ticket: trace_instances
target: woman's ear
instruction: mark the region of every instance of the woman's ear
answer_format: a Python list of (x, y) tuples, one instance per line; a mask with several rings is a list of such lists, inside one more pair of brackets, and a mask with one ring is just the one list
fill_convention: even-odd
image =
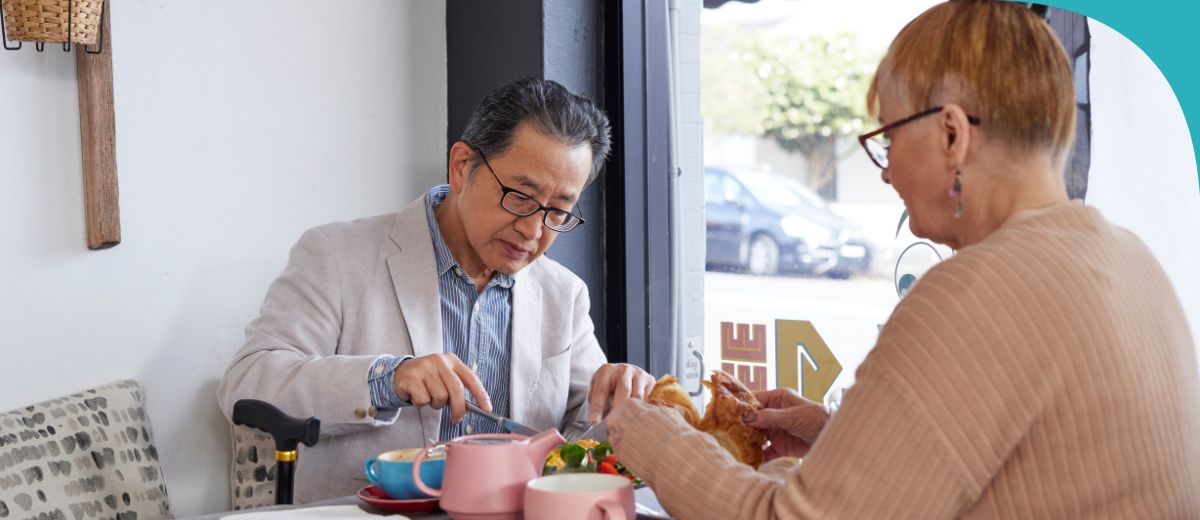
[(467, 178), (470, 172), (472, 162), (475, 154), (474, 150), (463, 141), (457, 141), (452, 146), (449, 153), (448, 176), (448, 181), (451, 191), (455, 193), (461, 194), (462, 190), (466, 183)]
[(953, 164), (962, 164), (967, 153), (972, 135), (967, 113), (960, 104), (946, 103), (938, 117), (939, 125), (943, 135), (942, 146), (944, 152)]

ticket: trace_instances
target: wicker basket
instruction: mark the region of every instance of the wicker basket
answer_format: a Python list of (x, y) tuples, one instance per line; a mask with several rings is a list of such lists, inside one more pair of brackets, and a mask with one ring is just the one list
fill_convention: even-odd
[(67, 25), (70, 20), (70, 41), (79, 44), (95, 44), (99, 33), (103, 0), (0, 0), (3, 9), (5, 35), (9, 41), (21, 41), (63, 43), (67, 42)]

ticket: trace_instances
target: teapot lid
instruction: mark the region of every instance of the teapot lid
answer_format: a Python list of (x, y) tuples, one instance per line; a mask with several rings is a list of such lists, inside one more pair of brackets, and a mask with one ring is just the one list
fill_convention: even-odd
[(507, 433), (485, 433), (460, 436), (451, 440), (449, 444), (488, 445), (499, 445), (516, 444), (526, 442), (529, 438), (522, 435)]
[(512, 438), (467, 438), (459, 441), (464, 444), (483, 445), (494, 445), (511, 444), (521, 442), (520, 440)]

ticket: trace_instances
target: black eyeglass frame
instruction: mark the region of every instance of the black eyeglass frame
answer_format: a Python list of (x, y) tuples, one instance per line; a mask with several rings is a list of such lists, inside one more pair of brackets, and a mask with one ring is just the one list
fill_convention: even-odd
[[(870, 142), (881, 147), (883, 152), (883, 156), (886, 162), (888, 147), (876, 141), (872, 141), (872, 138), (879, 135), (925, 116), (941, 112), (945, 106), (937, 106), (917, 113), (885, 125), (874, 131), (864, 134), (858, 136), (858, 140), (872, 162), (878, 167), (882, 169), (887, 169), (887, 165), (881, 164), (877, 157), (868, 144)], [(981, 119), (975, 116), (968, 115), (967, 118), (969, 124), (977, 126), (981, 125)]]
[[(488, 170), (501, 188), (502, 194), (500, 201), (501, 208), (516, 216), (525, 217), (535, 214), (539, 211), (543, 212), (543, 223), (547, 228), (559, 233), (570, 232), (587, 221), (581, 216), (568, 210), (542, 205), (536, 199), (521, 191), (504, 185), (489, 163), (485, 154), (477, 147), (469, 143), (464, 143), (479, 155)], [(510, 194), (514, 194), (527, 200), (537, 207), (527, 212), (516, 211), (505, 204), (505, 200), (508, 200)], [(551, 224), (548, 220), (551, 213), (566, 215), (563, 224), (557, 226)]]

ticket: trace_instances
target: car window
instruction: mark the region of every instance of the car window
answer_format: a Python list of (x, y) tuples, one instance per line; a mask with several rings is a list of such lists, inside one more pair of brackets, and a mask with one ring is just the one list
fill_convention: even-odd
[(741, 201), (746, 198), (745, 195), (745, 191), (740, 184), (729, 176), (722, 176), (722, 187), (723, 199), (726, 201)]
[(739, 180), (746, 184), (746, 189), (757, 199), (768, 206), (778, 208), (792, 208), (807, 205), (790, 189), (770, 174), (753, 173), (739, 174)]
[(704, 191), (706, 204), (719, 204), (723, 202), (723, 191), (721, 188), (721, 175), (713, 173), (705, 173), (705, 186)]
[(794, 193), (802, 200), (812, 207), (819, 208), (827, 208), (827, 204), (825, 200), (799, 181), (791, 178), (784, 178), (780, 180)]

